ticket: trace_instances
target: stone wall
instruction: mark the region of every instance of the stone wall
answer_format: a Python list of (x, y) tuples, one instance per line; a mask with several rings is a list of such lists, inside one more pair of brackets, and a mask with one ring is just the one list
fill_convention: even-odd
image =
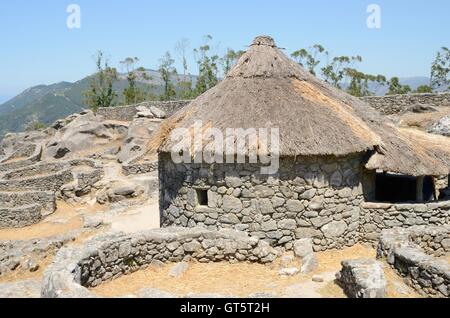
[(441, 225), (450, 224), (450, 201), (445, 201), (441, 202), (436, 202), (420, 204), (400, 204), (378, 203), (373, 203), (365, 202), (361, 204), (360, 215), (360, 226), (361, 240), (367, 242), (377, 242), (381, 232), (385, 229), (389, 229), (399, 227), (408, 227), (416, 225)]
[(393, 229), (382, 231), (376, 257), (385, 259), (401, 276), (405, 277), (406, 281), (421, 294), (432, 297), (444, 297), (448, 298), (450, 295), (450, 265), (447, 260), (434, 257), (445, 254), (450, 256), (450, 225), (438, 227), (434, 226), (421, 226), (411, 227), (407, 229)]
[(155, 101), (145, 102), (140, 104), (134, 105), (122, 106), (103, 108), (98, 109), (97, 114), (104, 117), (105, 119), (109, 120), (132, 121), (137, 113), (136, 107), (141, 106), (149, 107), (154, 106), (162, 110), (169, 116), (173, 115), (174, 113), (190, 103), (190, 101), (180, 100), (178, 101), (166, 101), (168, 102), (160, 101)]
[(277, 251), (264, 242), (254, 237), (249, 237), (246, 233), (228, 230), (214, 231), (198, 228), (193, 229), (177, 228), (169, 228), (148, 231), (130, 235), (115, 235), (96, 238), (80, 247), (68, 247), (60, 251), (56, 256), (53, 264), (49, 266), (45, 272), (42, 293), (42, 297), (94, 297), (85, 287), (95, 287), (102, 283), (136, 271), (155, 263), (176, 262), (194, 260), (205, 263), (209, 262), (228, 261), (232, 262), (245, 261), (264, 263), (273, 262), (277, 256)]
[(42, 212), (49, 213), (53, 213), (56, 209), (56, 200), (55, 193), (50, 191), (24, 191), (22, 192), (0, 192), (0, 201), (2, 207), (11, 208), (27, 205), (31, 205), (35, 203), (39, 203), (42, 207)]
[[(159, 160), (161, 218), (162, 227), (173, 225), (187, 227), (204, 226), (210, 229), (228, 228), (245, 231), (276, 246), (283, 246), (287, 249), (291, 249), (293, 240), (313, 237), (315, 251), (354, 245), (359, 239), (359, 227), (360, 211), (359, 206), (363, 199), (362, 188), (360, 182), (360, 157), (331, 158), (297, 158), (296, 162), (290, 159), (281, 159), (279, 175), (269, 177), (260, 175), (260, 165), (243, 164), (219, 165), (173, 164), (168, 154), (161, 154)], [(197, 191), (206, 191), (208, 200), (207, 206), (199, 205)]]
[(6, 208), (0, 207), (0, 229), (9, 228), (20, 228), (34, 224), (40, 222), (42, 218), (41, 209), (42, 209), (41, 205), (37, 204), (29, 205), (11, 208)]
[(389, 115), (400, 113), (405, 111), (411, 106), (415, 104), (424, 104), (436, 107), (445, 106), (450, 106), (450, 93), (427, 93), (423, 94), (411, 94), (399, 95), (381, 96), (377, 96), (363, 97), (362, 100), (366, 102), (381, 112), (382, 114)]
[(8, 157), (3, 159), (3, 160), (0, 164), (0, 174), (7, 171), (19, 169), (36, 163), (41, 159), (42, 151), (42, 145), (38, 145), (35, 149), (34, 153), (29, 157), (23, 159), (9, 160), (10, 158)]

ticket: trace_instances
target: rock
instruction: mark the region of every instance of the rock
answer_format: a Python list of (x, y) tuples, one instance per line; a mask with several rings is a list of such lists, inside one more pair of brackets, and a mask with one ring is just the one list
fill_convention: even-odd
[(225, 182), (227, 186), (227, 187), (232, 188), (238, 188), (242, 186), (242, 180), (238, 177), (232, 176), (228, 176), (225, 178)]
[(283, 255), (280, 259), (281, 266), (284, 268), (287, 268), (294, 260), (294, 256), (292, 255)]
[(313, 243), (311, 238), (305, 238), (295, 241), (294, 246), (294, 248), (293, 246), (295, 256), (296, 256), (302, 259), (311, 254), (313, 254)]
[(170, 270), (169, 275), (174, 278), (179, 278), (183, 276), (185, 272), (189, 269), (189, 264), (186, 262), (181, 262), (176, 265)]
[(428, 130), (429, 133), (441, 135), (445, 136), (450, 137), (450, 115), (444, 117), (437, 122), (431, 125), (429, 129)]
[(310, 219), (310, 220), (315, 228), (320, 228), (325, 225), (329, 223), (334, 219), (330, 217), (316, 217), (318, 218), (314, 218)]
[(276, 231), (278, 229), (277, 226), (277, 222), (273, 220), (271, 221), (269, 221), (262, 224), (262, 230), (265, 232)]
[(314, 197), (316, 193), (316, 189), (312, 189), (308, 190), (303, 193), (298, 197), (301, 199), (306, 200), (310, 200)]
[(294, 230), (297, 228), (297, 224), (295, 220), (289, 219), (284, 219), (278, 222), (278, 228), (282, 230)]
[(317, 275), (313, 275), (312, 280), (314, 282), (320, 283), (324, 282), (324, 278), (321, 276)]
[(385, 298), (387, 283), (384, 274), (383, 268), (380, 262), (369, 259), (359, 259), (355, 260), (347, 260), (342, 262), (342, 270), (335, 276), (348, 296), (352, 298)]
[(151, 106), (149, 109), (154, 116), (155, 117), (159, 119), (163, 119), (167, 117), (167, 114), (162, 110), (154, 106)]
[(114, 189), (113, 191), (115, 195), (124, 196), (129, 196), (135, 193), (135, 187), (130, 185), (131, 186), (125, 186)]
[(196, 252), (200, 250), (201, 249), (201, 245), (200, 243), (196, 241), (194, 241), (187, 243), (183, 244), (184, 251), (190, 253)]
[(436, 112), (437, 110), (433, 107), (429, 105), (425, 104), (415, 104), (408, 107), (407, 111), (415, 113), (425, 113)]
[(347, 229), (347, 224), (343, 221), (331, 221), (333, 222), (327, 224), (321, 228), (321, 230), (326, 238), (337, 238), (343, 235)]
[(279, 275), (284, 276), (292, 276), (296, 275), (299, 271), (299, 269), (294, 267), (290, 268), (284, 268), (279, 271)]
[(223, 201), (222, 208), (225, 212), (238, 212), (242, 211), (243, 208), (241, 200), (232, 196), (228, 195), (226, 195), (223, 197)]
[(311, 200), (308, 206), (309, 209), (312, 210), (318, 210), (322, 209), (322, 208), (324, 204), (324, 199), (321, 197), (315, 197), (315, 198)]
[(153, 118), (155, 117), (153, 113), (150, 110), (150, 109), (144, 106), (137, 106), (136, 109), (137, 112), (136, 115), (137, 118)]
[(35, 259), (31, 258), (27, 260), (26, 260), (24, 264), (22, 264), (23, 267), (31, 272), (36, 272), (39, 268), (40, 267), (38, 263), (37, 263)]
[(301, 273), (305, 274), (310, 273), (317, 269), (318, 265), (318, 263), (317, 259), (313, 253), (311, 254), (309, 254), (302, 259)]
[(41, 294), (42, 283), (41, 280), (27, 280), (25, 281), (20, 281), (12, 283), (0, 284), (0, 298), (40, 298)]
[(300, 212), (304, 210), (305, 208), (303, 204), (298, 200), (288, 200), (286, 204), (286, 207), (288, 211), (293, 212)]

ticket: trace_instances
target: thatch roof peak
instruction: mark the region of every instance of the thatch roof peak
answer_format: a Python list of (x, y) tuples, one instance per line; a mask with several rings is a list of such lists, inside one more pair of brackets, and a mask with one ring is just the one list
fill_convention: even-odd
[(276, 45), (274, 40), (272, 37), (265, 35), (260, 35), (262, 36), (257, 36), (253, 41), (252, 45), (250, 46), (261, 46), (263, 45), (271, 47), (276, 47)]

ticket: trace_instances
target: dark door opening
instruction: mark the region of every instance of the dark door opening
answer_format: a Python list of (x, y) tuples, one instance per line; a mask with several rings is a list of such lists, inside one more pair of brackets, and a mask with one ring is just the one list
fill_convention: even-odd
[(434, 199), (435, 195), (435, 185), (432, 177), (427, 177), (423, 178), (423, 186), (421, 198), (419, 198), (420, 192), (418, 189), (418, 185), (419, 179), (415, 177), (384, 173), (376, 174), (375, 197), (376, 201), (383, 202), (398, 203), (407, 202), (430, 201)]

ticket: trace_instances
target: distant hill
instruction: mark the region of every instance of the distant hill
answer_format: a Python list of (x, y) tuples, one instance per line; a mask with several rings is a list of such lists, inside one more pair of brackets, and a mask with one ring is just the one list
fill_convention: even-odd
[[(7, 132), (16, 132), (25, 130), (27, 126), (30, 122), (39, 122), (47, 125), (52, 123), (56, 120), (80, 111), (87, 107), (83, 103), (83, 92), (89, 87), (90, 76), (74, 83), (66, 82), (62, 82), (50, 85), (39, 85), (28, 89), (6, 102), (0, 105), (0, 136)], [(152, 70), (146, 70), (151, 79), (150, 81), (139, 80), (138, 86), (147, 90), (156, 95), (161, 94), (163, 88), (161, 78), (159, 72)], [(122, 93), (123, 89), (127, 87), (126, 74), (119, 74), (119, 79), (114, 85), (114, 90), (119, 94), (118, 103), (123, 105), (123, 98)], [(186, 79), (181, 75), (173, 79), (174, 82)], [(190, 79), (195, 83), (196, 77), (190, 75)]]

